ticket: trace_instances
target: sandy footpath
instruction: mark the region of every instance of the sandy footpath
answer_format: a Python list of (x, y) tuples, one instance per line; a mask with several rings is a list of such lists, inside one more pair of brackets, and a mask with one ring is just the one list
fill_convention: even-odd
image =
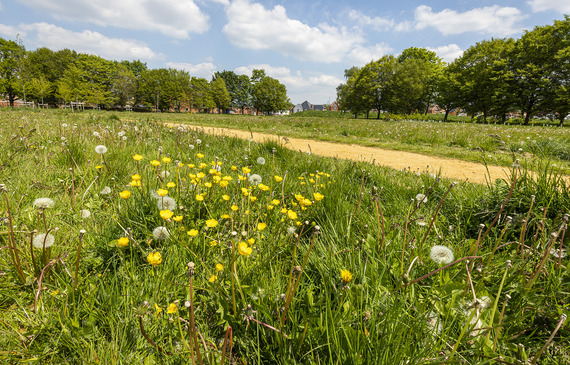
[[(389, 150), (380, 148), (363, 146), (351, 144), (342, 144), (306, 139), (285, 137), (276, 135), (216, 127), (185, 125), (185, 127), (216, 135), (252, 139), (257, 142), (275, 141), (288, 148), (305, 153), (309, 152), (316, 155), (373, 163), (380, 166), (390, 167), (396, 169), (409, 168), (413, 171), (425, 172), (428, 167), (430, 172), (440, 172), (443, 177), (484, 184), (489, 172), (491, 180), (508, 177), (508, 168), (499, 166), (487, 166), (488, 172), (484, 165), (477, 163), (425, 155), (417, 153)], [(166, 123), (171, 127), (176, 127), (180, 124)]]

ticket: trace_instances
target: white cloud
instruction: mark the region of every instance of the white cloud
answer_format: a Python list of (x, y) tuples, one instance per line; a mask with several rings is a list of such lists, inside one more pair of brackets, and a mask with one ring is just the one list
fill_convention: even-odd
[(415, 9), (413, 24), (409, 22), (402, 23), (395, 27), (397, 30), (409, 30), (407, 29), (421, 30), (432, 26), (444, 35), (450, 35), (459, 34), (467, 32), (475, 32), (483, 34), (502, 36), (507, 36), (521, 32), (522, 28), (517, 25), (525, 17), (518, 8), (510, 7), (501, 7), (497, 5), (486, 7), (473, 9), (462, 13), (449, 9), (445, 9), (439, 12), (433, 12), (431, 7), (422, 4)]
[(0, 35), (13, 40), (18, 34), (22, 37), (24, 36), (23, 32), (15, 27), (6, 25), (0, 24)]
[(98, 55), (108, 59), (139, 59), (145, 61), (164, 57), (152, 51), (145, 43), (134, 40), (107, 37), (97, 32), (86, 30), (80, 32), (76, 32), (46, 23), (34, 23), (32, 24), (20, 24), (17, 29), (23, 37), (25, 44), (30, 44), (36, 47), (45, 47), (55, 50), (67, 48), (80, 52)]
[(437, 56), (441, 57), (445, 62), (451, 62), (462, 55), (464, 51), (456, 44), (450, 44), (448, 45), (442, 46), (434, 48), (426, 48), (432, 51), (436, 52)]
[(350, 19), (355, 21), (362, 26), (368, 26), (378, 31), (385, 31), (391, 29), (394, 25), (394, 20), (378, 17), (370, 17), (361, 12), (357, 10), (352, 10), (347, 14)]
[(216, 70), (216, 66), (210, 62), (206, 62), (198, 64), (181, 63), (171, 62), (167, 62), (166, 66), (171, 68), (188, 71), (190, 76), (206, 78), (208, 80), (210, 80)]
[(336, 99), (336, 87), (340, 84), (344, 82), (344, 80), (335, 76), (318, 73), (312, 73), (306, 76), (300, 71), (292, 73), (290, 69), (286, 67), (277, 67), (266, 64), (259, 64), (240, 67), (233, 70), (238, 74), (244, 74), (250, 76), (253, 69), (261, 69), (265, 70), (266, 75), (277, 79), (286, 86), (287, 94), (293, 103), (299, 103), (308, 100), (312, 103), (317, 104), (321, 104), (331, 102)]
[(570, 13), (570, 2), (567, 0), (531, 0), (526, 2), (531, 8), (533, 12), (540, 12), (544, 11), (553, 10), (562, 13)]
[(365, 65), (371, 61), (376, 60), (389, 53), (394, 50), (390, 46), (385, 43), (380, 43), (370, 47), (361, 46), (361, 45), (355, 47), (347, 56), (347, 61), (352, 64), (359, 67)]
[(259, 3), (252, 3), (248, 0), (235, 0), (226, 9), (228, 23), (224, 26), (223, 31), (227, 36), (232, 44), (239, 47), (257, 50), (272, 50), (287, 56), (291, 56), (303, 60), (329, 63), (341, 61), (346, 54), (356, 45), (363, 41), (360, 35), (352, 33), (343, 27), (339, 28), (320, 23), (318, 27), (312, 27), (297, 20), (291, 19), (287, 16), (286, 9), (282, 6), (278, 5), (269, 10)]
[(138, 30), (157, 31), (171, 37), (184, 39), (189, 37), (189, 33), (204, 33), (208, 28), (208, 18), (192, 0), (163, 0), (159, 1), (147, 0), (56, 0), (18, 0), (22, 3), (33, 9), (47, 12), (57, 19), (63, 19), (73, 22), (84, 22), (93, 23), (100, 26), (111, 26), (121, 28)]

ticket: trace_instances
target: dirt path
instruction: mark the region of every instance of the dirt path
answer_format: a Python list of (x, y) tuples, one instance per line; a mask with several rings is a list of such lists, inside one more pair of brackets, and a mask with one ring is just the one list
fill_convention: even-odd
[[(490, 174), (491, 181), (508, 176), (508, 168), (499, 166), (487, 166), (488, 172), (484, 165), (477, 163), (425, 155), (416, 153), (397, 151), (351, 144), (351, 145), (297, 138), (281, 137), (276, 135), (223, 128), (200, 126), (185, 125), (185, 127), (216, 135), (234, 137), (245, 139), (252, 139), (257, 142), (275, 141), (288, 148), (305, 153), (309, 152), (317, 155), (373, 163), (380, 166), (385, 166), (397, 169), (409, 168), (413, 171), (425, 172), (429, 165), (429, 171), (436, 173), (441, 172), (441, 176), (452, 179), (467, 180), (474, 183), (485, 184)], [(171, 127), (176, 127), (181, 124), (166, 123)]]

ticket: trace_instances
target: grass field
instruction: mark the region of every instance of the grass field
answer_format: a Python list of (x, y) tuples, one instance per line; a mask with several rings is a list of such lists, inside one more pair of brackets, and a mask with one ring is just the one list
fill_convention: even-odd
[[(513, 167), (511, 179), (486, 187), (449, 181), (429, 174), (400, 171), (292, 152), (273, 142), (257, 143), (164, 126), (162, 121), (214, 124), (277, 133), (289, 123), (293, 132), (320, 135), (309, 128), (325, 128), (325, 120), (286, 118), (129, 114), (130, 122), (120, 121), (124, 114), (17, 111), (0, 111), (0, 216), (4, 225), (0, 226), (0, 363), (203, 364), (420, 364), (457, 363), (471, 364), (570, 363), (569, 320), (570, 273), (567, 254), (570, 188), (551, 167), (552, 153), (533, 162), (540, 176), (533, 180), (525, 167)], [(511, 137), (528, 144), (526, 137), (558, 141), (567, 129), (538, 129), (512, 128)], [(403, 135), (422, 135), (408, 122), (410, 130), (391, 124), (369, 126), (371, 130), (399, 135), (398, 145), (405, 145)], [(433, 128), (451, 128), (465, 136), (470, 125), (435, 124)], [(364, 126), (347, 120), (348, 137)], [(450, 144), (454, 136), (450, 131), (436, 146)]]
[(305, 116), (260, 117), (253, 116), (200, 114), (134, 114), (116, 114), (122, 118), (126, 115), (136, 119), (177, 122), (198, 125), (233, 128), (281, 135), (342, 143), (350, 143), (425, 154), (504, 166), (510, 166), (516, 158), (524, 165), (532, 167), (537, 160), (548, 160), (555, 169), (570, 176), (570, 128), (551, 125), (543, 126), (532, 125), (528, 126), (512, 125), (484, 124), (465, 122), (453, 122), (404, 120), (392, 121), (384, 120)]

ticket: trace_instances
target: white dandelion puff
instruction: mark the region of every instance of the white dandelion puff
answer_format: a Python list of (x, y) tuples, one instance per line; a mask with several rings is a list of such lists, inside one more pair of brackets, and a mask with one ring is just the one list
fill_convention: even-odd
[(53, 200), (49, 198), (38, 198), (34, 200), (33, 205), (35, 207), (41, 209), (52, 208), (55, 204)]
[(174, 198), (166, 196), (164, 197), (159, 197), (157, 200), (157, 206), (159, 210), (166, 210), (175, 211), (177, 206), (177, 204)]
[(562, 251), (558, 249), (551, 248), (550, 250), (550, 254), (556, 258), (564, 258), (568, 255), (567, 254), (563, 249)]
[(192, 150), (196, 147), (192, 144), (190, 144), (189, 147), (190, 150)]
[(100, 136), (99, 132), (95, 131), (91, 134), (95, 137), (100, 137)]
[(421, 203), (427, 203), (428, 200), (426, 196), (425, 195), (420, 193), (421, 194), (417, 194), (415, 198), (419, 205)]
[(253, 174), (249, 176), (248, 181), (249, 179), (250, 184), (255, 185), (257, 185), (261, 183), (262, 182), (262, 178), (260, 175), (256, 174)]
[(163, 226), (158, 226), (160, 227), (156, 227), (153, 231), (153, 235), (155, 239), (160, 240), (165, 240), (169, 238), (170, 234), (167, 228)]
[(107, 151), (107, 147), (103, 145), (99, 145), (95, 147), (95, 152), (102, 155), (103, 153), (104, 155)]
[(198, 145), (199, 145), (203, 142), (199, 139), (198, 140), (197, 138), (195, 143)]
[(295, 234), (296, 230), (296, 227), (292, 226), (291, 226), (287, 228), (287, 234), (291, 235)]
[(41, 233), (43, 234), (38, 234), (33, 240), (33, 246), (40, 249), (45, 248), (43, 247), (48, 248), (52, 246), (53, 245), (55, 241), (55, 237), (53, 235), (49, 234)]
[(80, 211), (80, 214), (81, 218), (86, 219), (90, 217), (91, 216), (91, 212), (89, 210), (85, 209), (84, 209)]
[(258, 157), (257, 159), (257, 163), (260, 165), (264, 165), (266, 162), (266, 160), (262, 157)]
[(105, 186), (100, 192), (101, 195), (107, 195), (111, 193), (111, 188), (109, 186)]
[(432, 246), (430, 253), (430, 257), (433, 261), (439, 265), (446, 265), (454, 261), (454, 255), (451, 249), (445, 246), (440, 245)]
[(162, 171), (161, 174), (162, 178), (168, 178), (170, 176), (170, 172), (166, 170)]

